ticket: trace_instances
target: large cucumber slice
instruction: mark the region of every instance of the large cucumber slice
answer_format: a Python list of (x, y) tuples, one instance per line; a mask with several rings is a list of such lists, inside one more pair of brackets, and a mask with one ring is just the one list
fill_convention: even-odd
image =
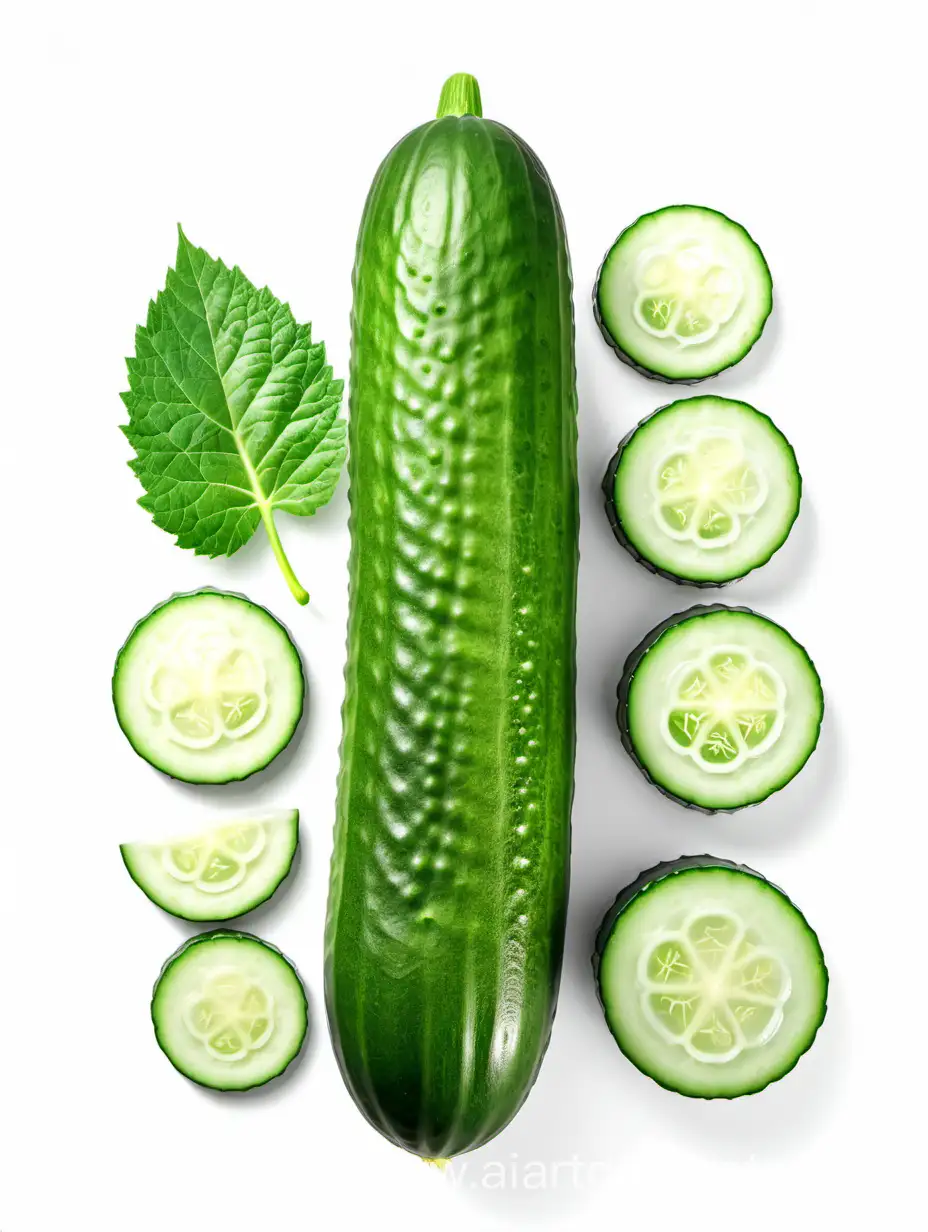
[(289, 960), (276, 948), (252, 935), (229, 930), (217, 930), (189, 939), (167, 961), (154, 988), (151, 1010), (157, 1042), (176, 1069), (197, 1084), (220, 1090), (244, 1090), (261, 1085), (280, 1075), (298, 1055), (305, 1037), (308, 1018), (307, 1001), (301, 980)]
[(156, 844), (134, 842), (121, 845), (120, 850), (129, 875), (152, 902), (171, 914), (190, 921), (224, 921), (246, 913), (270, 898), (290, 871), (298, 845), (299, 811), (287, 810), (218, 823), (206, 831)]
[(621, 1050), (636, 1067), (664, 1087), (688, 1096), (729, 1098), (759, 1091), (791, 1070), (812, 1043), (826, 1013), (828, 975), (818, 938), (794, 904), (778, 889), (751, 869), (709, 856), (695, 856), (661, 864), (645, 872), (619, 895), (600, 928), (593, 963), (606, 1020)]
[(696, 605), (655, 627), (629, 657), (619, 687), (617, 720), (624, 745), (649, 780), (665, 794), (683, 804), (707, 812), (732, 811), (763, 800), (790, 781), (804, 765), (817, 744), (824, 706), (820, 677), (806, 651), (782, 627), (747, 608)]
[(136, 752), (156, 768), (177, 779), (197, 783), (220, 783), (243, 779), (266, 766), (291, 741), (303, 711), (305, 685), (300, 655), (284, 627), (268, 611), (240, 595), (209, 589), (172, 596), (137, 623), (117, 657), (113, 680), (113, 695), (118, 721)]
[(699, 586), (721, 586), (766, 563), (786, 539), (800, 509), (801, 478), (792, 446), (769, 418), (746, 403), (712, 395), (678, 400), (650, 414), (621, 442), (603, 480), (607, 515), (617, 539), (644, 566), (671, 580)]
[(720, 212), (702, 206), (676, 205), (644, 215), (620, 234), (603, 261), (594, 293), (594, 309), (603, 334), (622, 360), (646, 375), (672, 382), (692, 383), (715, 374), (741, 360), (759, 338), (772, 307), (772, 279), (762, 252), (744, 228)]

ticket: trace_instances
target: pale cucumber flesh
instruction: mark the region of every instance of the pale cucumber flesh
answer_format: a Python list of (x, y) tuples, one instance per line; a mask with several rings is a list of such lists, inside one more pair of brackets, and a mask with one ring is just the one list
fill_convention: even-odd
[(167, 912), (191, 921), (222, 921), (244, 914), (269, 899), (289, 873), (298, 846), (299, 816), (297, 809), (221, 821), (198, 833), (154, 843), (125, 843), (120, 848), (127, 871), (148, 898)]
[(154, 766), (175, 778), (196, 783), (218, 783), (242, 779), (267, 765), (291, 740), (303, 711), (304, 679), (299, 653), (282, 625), (266, 610), (235, 594), (205, 590), (172, 597), (137, 624), (117, 658), (113, 681), (114, 704), (121, 727), (137, 752)]
[(595, 309), (603, 332), (622, 358), (647, 374), (670, 381), (696, 381), (712, 375), (741, 360), (760, 335), (772, 306), (772, 281), (762, 253), (745, 229), (723, 214), (702, 206), (672, 206), (643, 216), (619, 235), (602, 264), (595, 294)]
[(691, 1096), (728, 1098), (757, 1091), (787, 1073), (810, 1046), (825, 1015), (828, 976), (818, 939), (799, 911), (784, 894), (751, 870), (709, 857), (690, 857), (651, 869), (621, 895), (603, 923), (594, 958), (601, 999), (609, 1026), (623, 1052), (640, 1070), (669, 1089)]
[(765, 563), (786, 539), (799, 511), (801, 480), (795, 455), (787, 440), (768, 417), (744, 402), (709, 396), (677, 400), (647, 417), (622, 443), (604, 482), (609, 519), (620, 542), (648, 567), (675, 580), (702, 585), (722, 585)]
[(618, 724), (627, 749), (654, 785), (679, 802), (709, 811), (734, 810), (763, 800), (796, 776), (816, 746), (823, 714), (823, 696), (819, 677), (805, 650), (779, 625), (749, 610), (717, 605), (691, 608), (656, 627), (629, 659), (619, 689)]
[(251, 935), (229, 930), (202, 934), (185, 943), (167, 962), (154, 989), (151, 1011), (158, 1044), (176, 1069), (197, 1084), (221, 1090), (246, 1090), (265, 1083), (281, 1074), (299, 1053), (307, 1030), (307, 1003), (301, 980), (292, 965), (276, 948)]

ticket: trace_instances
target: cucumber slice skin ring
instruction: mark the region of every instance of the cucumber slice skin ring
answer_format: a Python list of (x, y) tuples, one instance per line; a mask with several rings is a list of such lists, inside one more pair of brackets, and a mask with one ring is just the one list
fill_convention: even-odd
[[(213, 900), (215, 907), (206, 914), (196, 914), (182, 911), (165, 897), (161, 896), (150, 880), (143, 877), (136, 865), (133, 849), (138, 844), (120, 844), (120, 853), (127, 872), (134, 883), (152, 903), (173, 917), (195, 923), (217, 923), (241, 917), (270, 900), (290, 874), (299, 846), (299, 810), (293, 809), (286, 820), (290, 832), (289, 845), (289, 857), (279, 864), (271, 879), (264, 882), (261, 890), (242, 907), (224, 912), (221, 909), (221, 897), (217, 895)], [(197, 837), (194, 833), (188, 837), (193, 840)]]
[[(305, 712), (307, 689), (306, 673), (301, 654), (288, 628), (269, 609), (255, 602), (243, 593), (211, 587), (202, 587), (190, 591), (176, 592), (153, 606), (151, 610), (135, 622), (117, 655), (113, 670), (111, 694), (118, 723), (127, 740), (139, 757), (161, 773), (180, 782), (216, 785), (242, 781), (263, 770), (290, 744), (299, 727)], [(136, 637), (155, 616), (168, 607), (181, 601), (194, 599), (201, 595), (233, 600), (259, 612), (280, 630), (289, 645), (298, 688), (293, 710), (294, 718), (285, 739), (279, 744), (270, 748), (266, 757), (236, 773), (232, 768), (227, 773), (204, 778), (183, 774), (166, 766), (151, 752), (142, 747), (130, 724), (125, 721), (120, 704), (118, 684), (121, 672)]]
[[(757, 1093), (792, 1071), (814, 1042), (826, 1016), (829, 975), (818, 936), (803, 915), (785, 892), (754, 869), (742, 864), (704, 854), (663, 861), (640, 873), (636, 879), (621, 890), (605, 915), (596, 936), (592, 960), (592, 964), (598, 999), (611, 1033), (623, 1055), (641, 1072), (666, 1090), (691, 1098), (714, 1099), (732, 1099)], [(664, 879), (689, 870), (701, 868), (726, 869), (754, 877), (781, 896), (789, 907), (802, 917), (808, 934), (818, 951), (822, 983), (821, 1011), (817, 1019), (810, 1026), (809, 1033), (803, 1047), (795, 1052), (790, 1063), (758, 1084), (734, 1093), (705, 1094), (681, 1090), (665, 1081), (658, 1075), (643, 1069), (638, 1061), (625, 1050), (609, 1019), (609, 1012), (603, 995), (600, 975), (603, 956), (618, 916), (642, 893)]]
[(615, 482), (624, 451), (640, 428), (656, 417), (676, 406), (678, 401), (661, 406), (642, 418), (622, 439), (609, 463), (602, 484), (605, 501), (604, 508), (615, 538), (634, 560), (652, 573), (676, 584), (702, 589), (720, 589), (728, 586), (767, 564), (788, 539), (800, 511), (802, 491), (802, 478), (793, 448), (786, 437), (767, 415), (746, 403), (740, 403), (770, 423), (771, 427), (781, 438), (793, 460), (798, 490), (793, 515), (783, 526), (781, 538), (770, 549), (766, 557), (733, 576), (718, 580), (697, 579), (678, 574), (658, 565), (642, 554), (627, 535), (615, 502)]
[[(768, 264), (762, 251), (745, 227), (722, 212), (709, 207), (678, 203), (644, 213), (623, 229), (609, 247), (597, 272), (592, 294), (594, 315), (604, 339), (622, 362), (647, 378), (669, 384), (696, 385), (736, 365), (746, 356), (760, 338), (773, 308), (773, 283)], [(610, 256), (623, 239), (642, 223), (659, 215), (679, 209), (697, 210), (708, 215), (714, 215), (732, 228), (743, 233), (744, 237), (753, 248), (767, 274), (769, 290), (766, 312), (758, 323), (757, 333), (740, 352), (735, 354), (724, 364), (700, 375), (681, 377), (669, 376), (644, 366), (627, 353), (613, 336), (604, 320), (600, 304), (600, 293), (603, 274)]]
[[(626, 660), (617, 691), (618, 701), (616, 719), (623, 747), (646, 780), (668, 799), (688, 809), (707, 815), (737, 812), (744, 808), (755, 807), (784, 787), (799, 774), (817, 747), (824, 713), (824, 698), (818, 673), (807, 651), (783, 627), (749, 607), (718, 604), (697, 604), (673, 615), (656, 625), (632, 651)], [(802, 652), (814, 676), (819, 682), (819, 712), (816, 734), (803, 760), (791, 770), (782, 781), (775, 783), (759, 798), (728, 806), (710, 806), (701, 804), (677, 794), (664, 784), (657, 781), (640, 758), (631, 738), (628, 715), (629, 692), (633, 678), (641, 661), (664, 633), (692, 617), (709, 615), (716, 612), (741, 613), (759, 618), (780, 631)]]
[[(251, 933), (229, 929), (216, 929), (190, 937), (179, 946), (164, 963), (153, 988), (150, 1011), (156, 1042), (175, 1070), (194, 1084), (207, 1089), (233, 1093), (254, 1090), (282, 1076), (299, 1057), (303, 1050), (308, 1032), (309, 1008), (304, 984), (295, 966), (285, 954), (275, 946)], [(298, 1012), (302, 1018), (302, 1031), (284, 1064), (262, 1078), (244, 1085), (220, 1085), (202, 1080), (181, 1066), (175, 1058), (169, 1041), (159, 1019), (158, 995), (166, 977), (175, 966), (199, 946), (218, 941), (230, 941), (254, 944), (269, 952), (292, 973), (294, 986), (299, 989)]]

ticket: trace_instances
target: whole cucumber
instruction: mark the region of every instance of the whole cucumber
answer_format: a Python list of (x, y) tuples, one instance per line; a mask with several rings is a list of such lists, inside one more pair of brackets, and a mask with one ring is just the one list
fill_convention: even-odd
[(477, 83), (463, 73), (446, 82), (436, 120), (414, 130), (391, 151), (376, 174), (362, 218), (355, 265), (350, 394), (350, 606), (341, 770), (326, 936), (326, 1004), (336, 1055), (349, 1090), (369, 1122), (398, 1145), (426, 1157), (447, 1157), (477, 1147), (501, 1131), (522, 1104), (536, 1076), (549, 1038), (556, 1003), (566, 911), (575, 735), (575, 608), (578, 543), (574, 335), (569, 260), (562, 215), (547, 174), (528, 146), (504, 126), (482, 119)]

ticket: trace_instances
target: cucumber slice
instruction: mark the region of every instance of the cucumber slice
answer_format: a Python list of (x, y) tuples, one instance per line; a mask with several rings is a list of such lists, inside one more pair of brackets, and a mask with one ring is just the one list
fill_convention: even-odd
[(751, 610), (720, 605), (697, 605), (656, 626), (629, 657), (619, 686), (617, 719), (624, 746), (651, 783), (677, 802), (706, 812), (733, 811), (763, 800), (790, 781), (803, 767), (817, 744), (825, 705), (819, 676), (805, 649), (777, 624)]
[(289, 960), (275, 947), (249, 934), (228, 930), (217, 930), (188, 939), (167, 961), (154, 988), (151, 1011), (157, 1042), (174, 1067), (197, 1084), (219, 1090), (246, 1090), (266, 1083), (281, 1074), (299, 1054), (307, 1030), (308, 1010), (303, 983)]
[(769, 269), (760, 248), (741, 225), (715, 210), (699, 206), (677, 204), (644, 215), (620, 234), (603, 261), (594, 292), (594, 310), (602, 332), (621, 359), (647, 376), (671, 382), (694, 383), (730, 367), (743, 358), (759, 338), (772, 308), (772, 282)]
[(302, 715), (305, 685), (300, 655), (283, 625), (265, 609), (242, 596), (209, 588), (171, 597), (137, 623), (117, 657), (113, 679), (113, 698), (119, 725), (137, 753), (156, 768), (177, 779), (194, 783), (223, 783), (248, 777), (270, 763), (289, 743)]
[(705, 587), (725, 585), (767, 562), (785, 541), (798, 514), (801, 494), (801, 478), (793, 448), (768, 417), (744, 402), (710, 395), (676, 401), (650, 414), (623, 440), (611, 461), (603, 483), (607, 515), (617, 539), (639, 563), (671, 580)]
[(126, 867), (133, 880), (152, 902), (176, 917), (192, 921), (223, 921), (242, 915), (269, 899), (289, 873), (299, 842), (299, 811), (288, 810), (218, 823), (204, 832), (156, 844), (128, 843), (119, 847)]
[(778, 889), (749, 868), (708, 856), (696, 856), (656, 865), (621, 892), (600, 928), (592, 962), (607, 1023), (623, 1053), (638, 1069), (669, 1090), (702, 1098), (731, 1098), (756, 1092), (787, 1074), (813, 1042), (826, 1013), (828, 974), (819, 940), (795, 905)]

